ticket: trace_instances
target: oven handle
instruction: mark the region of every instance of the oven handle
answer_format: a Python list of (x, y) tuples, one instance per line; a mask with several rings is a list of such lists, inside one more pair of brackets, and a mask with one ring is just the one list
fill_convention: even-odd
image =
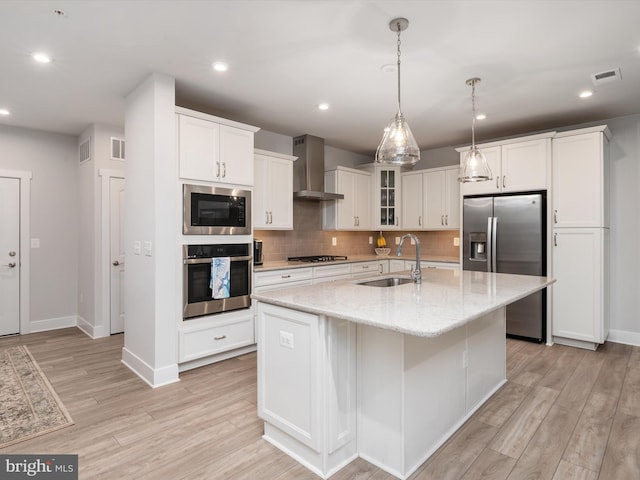
[[(190, 264), (200, 264), (211, 263), (212, 259), (217, 257), (210, 257), (206, 258), (186, 259), (182, 259), (185, 265)], [(234, 257), (230, 257), (230, 262), (243, 261), (248, 261), (252, 260), (252, 256), (236, 256)]]

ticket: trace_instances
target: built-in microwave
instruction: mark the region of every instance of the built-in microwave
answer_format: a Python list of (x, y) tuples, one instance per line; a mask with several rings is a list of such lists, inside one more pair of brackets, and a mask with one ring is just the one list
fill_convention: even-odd
[(183, 184), (183, 234), (190, 235), (194, 234), (207, 235), (251, 235), (251, 191), (210, 186)]

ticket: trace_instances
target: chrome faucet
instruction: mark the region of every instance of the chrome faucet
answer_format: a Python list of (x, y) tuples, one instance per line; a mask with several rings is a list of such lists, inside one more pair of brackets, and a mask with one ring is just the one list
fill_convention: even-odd
[(420, 261), (420, 242), (418, 238), (413, 234), (408, 233), (402, 236), (396, 252), (396, 256), (401, 256), (402, 252), (402, 248), (403, 242), (406, 238), (410, 238), (414, 240), (416, 248), (416, 261), (415, 265), (410, 274), (412, 279), (415, 283), (420, 284), (422, 278), (421, 274)]

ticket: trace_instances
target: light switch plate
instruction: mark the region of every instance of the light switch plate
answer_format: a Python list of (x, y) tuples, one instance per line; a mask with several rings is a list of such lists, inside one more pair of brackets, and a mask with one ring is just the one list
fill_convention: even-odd
[(293, 349), (294, 347), (294, 337), (292, 333), (284, 331), (279, 331), (280, 337), (280, 345), (287, 348)]
[(152, 242), (149, 241), (145, 241), (144, 244), (144, 255), (147, 256), (151, 257), (152, 255)]
[(141, 253), (141, 242), (136, 240), (133, 245), (133, 250), (135, 255), (140, 255)]

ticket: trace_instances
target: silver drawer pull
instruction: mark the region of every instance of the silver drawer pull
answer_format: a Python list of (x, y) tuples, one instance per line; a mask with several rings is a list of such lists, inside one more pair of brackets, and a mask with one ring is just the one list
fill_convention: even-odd
[(289, 278), (292, 276), (290, 275), (281, 275), (281, 278)]
[(367, 269), (371, 266), (368, 265), (366, 265), (361, 267), (364, 269)]
[(218, 336), (214, 337), (214, 340), (219, 341), (217, 340), (222, 340), (226, 338), (226, 335), (221, 335), (223, 336)]

